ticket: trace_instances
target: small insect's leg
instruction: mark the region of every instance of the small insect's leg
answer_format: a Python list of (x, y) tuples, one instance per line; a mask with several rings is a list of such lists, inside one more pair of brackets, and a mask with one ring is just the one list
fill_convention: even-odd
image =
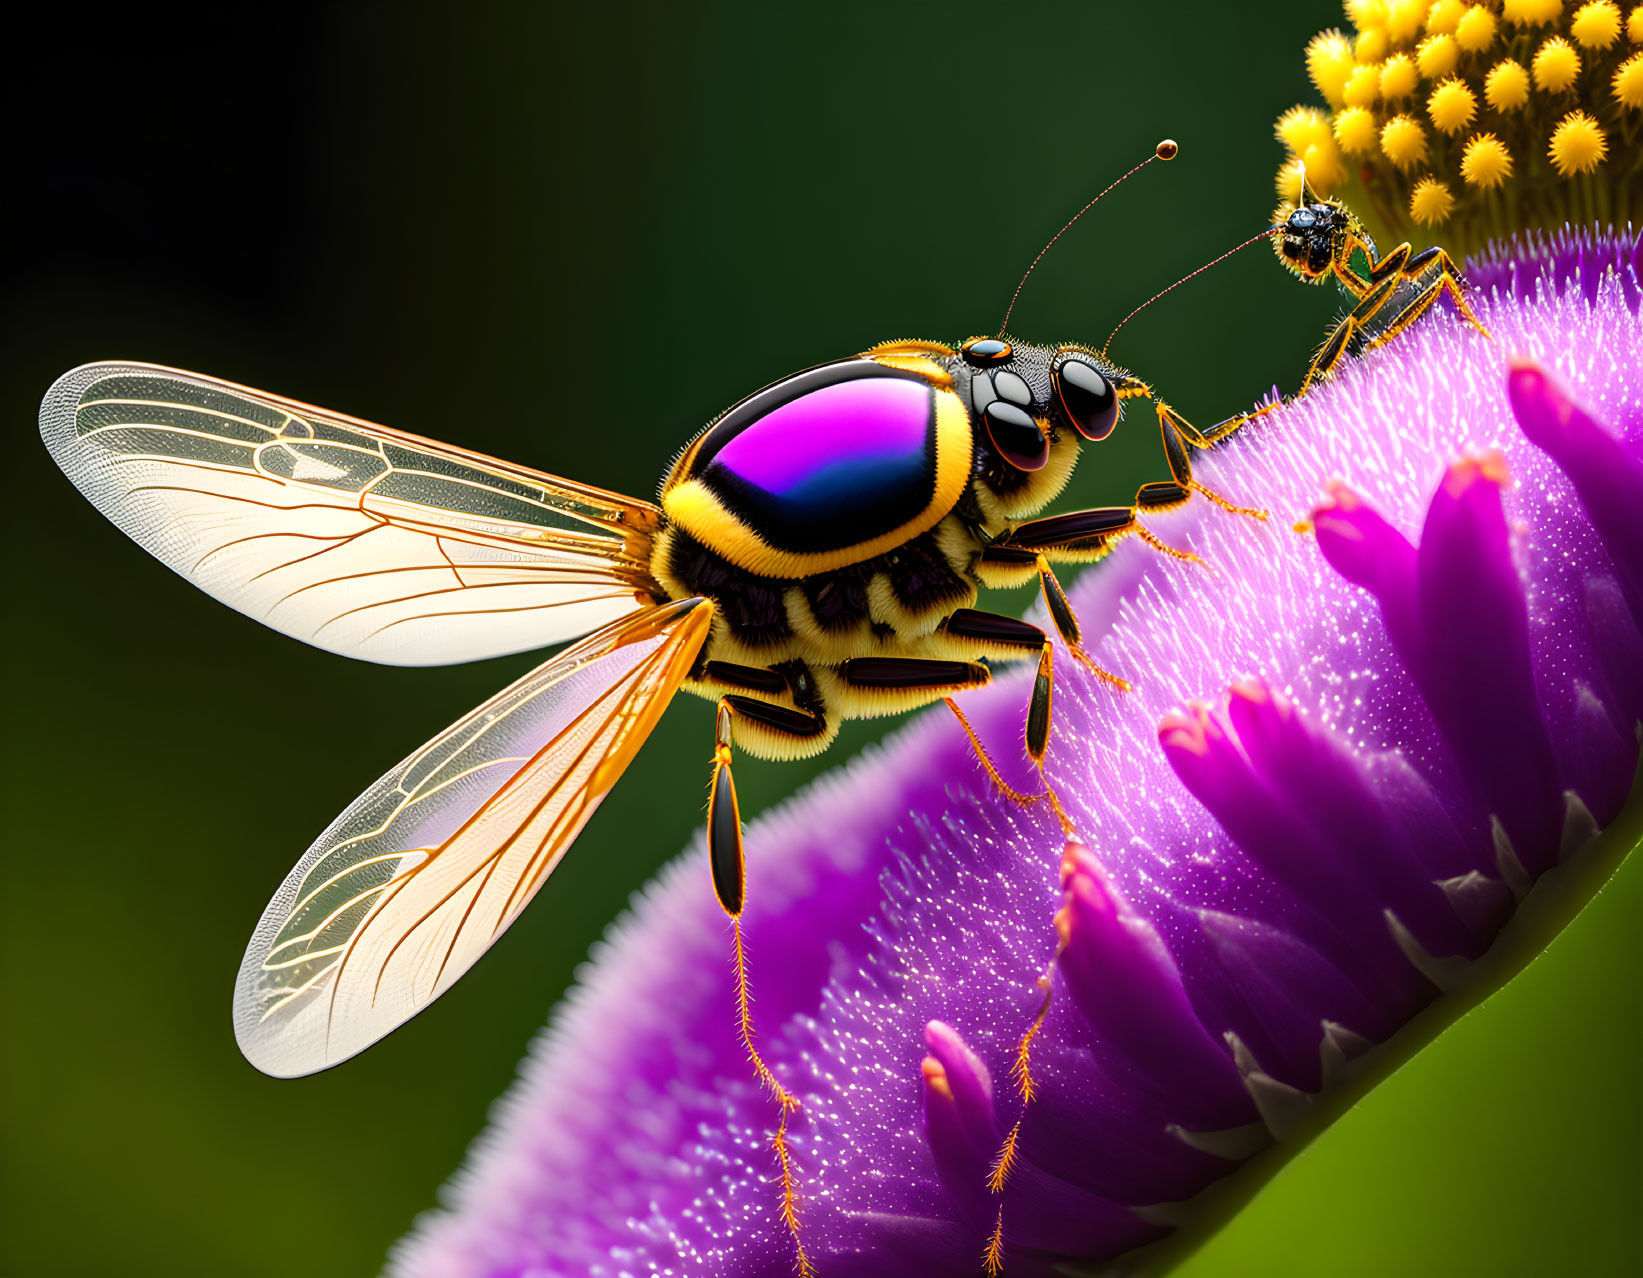
[[(1041, 590), (1055, 629), (1074, 657), (1100, 680), (1120, 691), (1128, 691), (1131, 686), (1129, 682), (1103, 668), (1090, 657), (1082, 646), (1081, 628), (1070, 604), (1046, 557), (1041, 552), (1036, 563)], [(1040, 673), (1041, 678), (1048, 679), (1049, 646), (1046, 642)], [(1045, 692), (1046, 733), (1047, 728), (1049, 693)], [(1041, 749), (1035, 757), (1042, 755)]]
[(1297, 399), (1304, 397), (1314, 385), (1330, 376), (1350, 347), (1354, 338), (1362, 332), (1365, 326), (1385, 305), (1403, 279), (1396, 275), (1386, 275), (1368, 291), (1354, 310), (1342, 319), (1318, 350), (1296, 395)]
[[(1426, 250), (1416, 261), (1426, 258), (1419, 269), (1430, 269), (1434, 262), (1440, 271), (1444, 288), (1449, 294), (1463, 318), (1483, 336), (1492, 340), (1492, 334), (1476, 315), (1461, 286), (1460, 273), (1445, 250), (1438, 248)], [(1416, 271), (1416, 262), (1411, 262), (1410, 271)]]
[(745, 896), (745, 871), (740, 818), (731, 765), (732, 721), (737, 711), (731, 697), (720, 700), (716, 716), (713, 778), (710, 789), (707, 838), (715, 891), (722, 908), (731, 919), (739, 1034), (756, 1075), (778, 1103), (780, 1118), (771, 1143), (777, 1160), (782, 1196), (781, 1214), (795, 1245), (795, 1270), (803, 1278), (812, 1278), (815, 1272), (802, 1243), (798, 1213), (798, 1195), (787, 1131), (790, 1116), (801, 1107), (798, 1098), (782, 1085), (757, 1049), (751, 1007), (751, 993), (741, 919)]
[(1463, 318), (1487, 338), (1492, 336), (1473, 311), (1460, 285), (1458, 271), (1445, 251), (1438, 247), (1423, 251), (1409, 262), (1399, 282), (1412, 281), (1436, 269), (1438, 277), (1405, 305), (1380, 333), (1369, 343), (1371, 347), (1378, 346), (1398, 335), (1435, 303), (1439, 296), (1447, 292), (1455, 303)]
[[(1371, 264), (1367, 280), (1359, 280), (1360, 287), (1353, 290), (1360, 298), (1366, 295), (1372, 287), (1391, 277), (1403, 275), (1413, 250), (1408, 243), (1401, 244), (1377, 260), (1362, 241), (1353, 236), (1348, 246), (1348, 257), (1353, 249), (1362, 249)], [(1357, 276), (1353, 272), (1353, 279), (1358, 280)]]

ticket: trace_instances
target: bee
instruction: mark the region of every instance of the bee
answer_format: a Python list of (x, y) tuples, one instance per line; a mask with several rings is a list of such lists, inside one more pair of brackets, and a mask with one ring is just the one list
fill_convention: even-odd
[[(320, 835), (280, 885), (253, 932), (236, 980), (232, 1015), (239, 1048), (256, 1068), (282, 1078), (323, 1070), (356, 1054), (427, 1006), (466, 972), (532, 900), (681, 689), (716, 704), (706, 830), (713, 889), (732, 927), (741, 1034), (754, 1069), (779, 1102), (784, 1216), (798, 1238), (784, 1125), (796, 1104), (756, 1051), (741, 925), (746, 889), (732, 752), (789, 760), (825, 751), (844, 722), (946, 702), (993, 782), (1016, 803), (1042, 800), (1006, 785), (953, 698), (988, 683), (996, 662), (1036, 661), (1022, 746), (1040, 764), (1050, 741), (1056, 647), (1115, 690), (1128, 685), (1090, 658), (1055, 566), (1095, 562), (1126, 536), (1187, 559), (1146, 530), (1142, 517), (1199, 496), (1232, 514), (1265, 518), (1202, 486), (1191, 459), (1274, 405), (1198, 430), (1138, 377), (1089, 345), (1033, 345), (1007, 336), (1009, 310), (998, 334), (955, 343), (894, 340), (779, 380), (738, 402), (691, 439), (664, 476), (654, 504), (196, 373), (129, 361), (89, 364), (63, 375), (45, 395), (40, 426), (51, 455), (85, 496), (141, 546), (214, 597), (283, 633), (344, 656), (403, 666), (465, 662), (576, 640), (385, 772)], [(1342, 205), (1309, 199), (1286, 223), (1279, 249), (1307, 279), (1334, 273), (1364, 298), (1307, 376), (1323, 376), (1399, 285), (1432, 270), (1458, 295), (1448, 258), (1397, 251), (1380, 260)], [(1133, 400), (1151, 401), (1165, 471), (1126, 505), (1040, 515), (1064, 489), (1082, 452), (1109, 438)], [(1044, 596), (1051, 629), (976, 608), (979, 588), (1033, 586)], [(1371, 253), (1368, 281), (1346, 267), (1354, 246)], [(1400, 327), (1430, 303), (1430, 289), (1397, 313)], [(1178, 150), (1168, 141), (1124, 177)]]
[[(1467, 301), (1459, 270), (1444, 248), (1434, 246), (1416, 253), (1406, 241), (1381, 257), (1363, 224), (1341, 200), (1320, 198), (1307, 182), (1303, 168), (1296, 203), (1279, 208), (1273, 230), (1274, 249), (1282, 263), (1304, 283), (1321, 284), (1333, 278), (1353, 301), (1353, 308), (1334, 325), (1316, 353), (1296, 397), (1304, 396), (1315, 384), (1329, 377), (1342, 359), (1387, 342), (1410, 325), (1447, 293), (1464, 320), (1487, 339), (1490, 335)], [(1367, 267), (1363, 274), (1353, 267), (1352, 258), (1361, 252)]]

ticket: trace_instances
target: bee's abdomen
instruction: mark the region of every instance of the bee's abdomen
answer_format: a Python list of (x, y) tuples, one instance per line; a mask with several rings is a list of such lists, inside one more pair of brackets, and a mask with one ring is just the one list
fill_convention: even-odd
[(755, 575), (733, 564), (679, 528), (671, 530), (667, 544), (667, 571), (678, 589), (713, 600), (733, 635), (741, 642), (755, 648), (776, 645), (792, 636), (782, 596), (788, 583)]
[(865, 561), (929, 530), (953, 507), (969, 480), (972, 451), (969, 417), (955, 393), (917, 373), (864, 358), (835, 362), (775, 383), (731, 408), (686, 452), (664, 489), (661, 502), (672, 523), (725, 560), (755, 574), (775, 578), (800, 579)]

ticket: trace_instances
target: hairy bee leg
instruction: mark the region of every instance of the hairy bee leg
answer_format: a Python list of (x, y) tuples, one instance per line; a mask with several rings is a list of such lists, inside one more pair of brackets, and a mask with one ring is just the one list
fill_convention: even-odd
[(942, 698), (955, 717), (966, 736), (973, 751), (990, 781), (1009, 801), (1022, 808), (1041, 802), (1048, 802), (1065, 834), (1071, 838), (1077, 831), (1040, 769), (1040, 777), (1046, 788), (1035, 795), (1016, 790), (1006, 782), (992, 761), (965, 714), (951, 696)]
[[(1053, 686), (1053, 648), (1046, 633), (1038, 627), (1012, 618), (966, 609), (954, 613), (943, 623), (942, 630), (951, 637), (978, 641), (995, 650), (1003, 648), (1008, 656), (1024, 656), (1037, 651), (1039, 667), (1035, 678), (1024, 731), (1024, 743), (1030, 757), (1040, 766), (1047, 747), (1051, 721)], [(1127, 689), (1128, 683), (1098, 668), (1101, 676)]]
[[(1265, 521), (1269, 513), (1263, 509), (1239, 506), (1193, 479), (1188, 443), (1201, 449), (1210, 446), (1276, 407), (1272, 404), (1248, 414), (1241, 414), (1219, 424), (1207, 435), (1199, 431), (1162, 400), (1155, 400), (1165, 454), (1174, 482), (1188, 493), (1197, 492), (1225, 511)], [(1143, 494), (1159, 485), (1145, 485), (1137, 494), (1137, 507), (1157, 508), (1162, 503), (1142, 501)]]
[(983, 650), (980, 655), (1000, 657), (1007, 660), (1028, 657), (1038, 652), (1045, 639), (1045, 632), (1033, 624), (1003, 615), (967, 608), (954, 611), (940, 624), (939, 631), (949, 637), (972, 642)]
[(1152, 400), (1158, 415), (1163, 446), (1174, 484), (1162, 482), (1145, 485), (1137, 492), (1136, 509), (1162, 509), (1185, 502), (1192, 492), (1197, 492), (1224, 510), (1262, 520), (1269, 518), (1265, 510), (1237, 505), (1192, 479), (1189, 447), (1206, 450), (1283, 405), (1279, 399), (1259, 408), (1227, 418), (1206, 431), (1196, 427), (1172, 408), (1146, 383), (1134, 377), (1124, 377), (1114, 382), (1116, 392), (1121, 399), (1139, 396)]
[[(1051, 1007), (1054, 975), (1065, 942), (1058, 927), (1058, 942), (1049, 962), (1036, 982), (1042, 996), (1035, 1014), (1017, 1043), (1011, 1067), (1011, 1076), (1021, 1103), (1021, 1109), (1016, 1120), (1002, 1142), (989, 1169), (988, 1189), (995, 1196), (1002, 1194), (1018, 1160), (1018, 1149), (1027, 1110), (1036, 1097), (1036, 1084), (1031, 1073), (1031, 1046), (1043, 1027)], [(1003, 1271), (1004, 1241), (1004, 1216), (1002, 1202), (996, 1216), (993, 1230), (982, 1256), (984, 1270), (995, 1278)], [(1069, 828), (1067, 834), (1069, 841), (1076, 837)]]
[(739, 811), (732, 771), (732, 722), (739, 710), (734, 703), (748, 699), (727, 697), (721, 699), (716, 712), (713, 778), (710, 786), (707, 839), (714, 886), (720, 905), (732, 921), (738, 1024), (741, 1041), (758, 1079), (768, 1089), (779, 1106), (779, 1121), (771, 1143), (777, 1162), (782, 1195), (781, 1216), (792, 1237), (795, 1249), (795, 1271), (803, 1278), (812, 1278), (815, 1272), (804, 1247), (800, 1231), (798, 1195), (787, 1131), (790, 1116), (800, 1108), (800, 1102), (776, 1077), (757, 1049), (751, 1007), (752, 1000), (741, 918), (745, 897), (745, 868)]
[(1198, 557), (1165, 544), (1135, 519), (1140, 509), (1178, 505), (1188, 497), (1189, 491), (1169, 481), (1145, 485), (1137, 493), (1138, 506), (1098, 508), (1019, 524), (1007, 537), (982, 551), (980, 565), (1036, 572), (1039, 557), (1050, 556), (1068, 562), (1091, 562), (1102, 557), (1118, 537), (1132, 534), (1157, 552), (1197, 563)]
[(867, 690), (880, 690), (888, 692), (959, 691), (983, 686), (991, 680), (991, 671), (980, 663), (923, 658), (890, 658), (869, 657), (847, 659), (838, 668), (839, 675), (849, 687)]
[[(1056, 630), (1074, 657), (1100, 680), (1120, 691), (1130, 691), (1130, 683), (1102, 667), (1089, 656), (1082, 645), (1081, 627), (1063, 589), (1044, 555), (1040, 553), (1036, 563), (1042, 595)], [(1041, 675), (1047, 678), (1050, 648), (1046, 643)], [(1045, 693), (1046, 735), (1048, 726), (1048, 711), (1049, 693)]]

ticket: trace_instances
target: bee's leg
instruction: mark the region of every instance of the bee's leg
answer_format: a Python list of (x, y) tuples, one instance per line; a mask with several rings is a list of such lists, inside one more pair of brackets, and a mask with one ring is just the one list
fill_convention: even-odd
[(1160, 398), (1155, 402), (1166, 460), (1172, 476), (1172, 480), (1143, 485), (1136, 494), (1136, 510), (1162, 510), (1182, 503), (1195, 491), (1225, 511), (1265, 521), (1269, 513), (1262, 509), (1239, 506), (1193, 479), (1189, 447), (1205, 449), (1226, 438), (1245, 425), (1277, 407), (1277, 401), (1260, 409), (1227, 419), (1206, 432), (1201, 432)]
[(800, 719), (811, 718), (733, 694), (720, 699), (716, 716), (714, 767), (709, 796), (707, 839), (715, 891), (721, 906), (732, 921), (738, 1021), (742, 1042), (757, 1077), (771, 1093), (779, 1106), (780, 1118), (771, 1143), (777, 1159), (782, 1195), (781, 1217), (792, 1235), (796, 1251), (795, 1270), (802, 1278), (812, 1278), (815, 1272), (802, 1243), (798, 1213), (798, 1196), (787, 1132), (790, 1116), (801, 1107), (798, 1098), (780, 1083), (757, 1049), (751, 1009), (751, 995), (741, 921), (745, 895), (745, 871), (739, 811), (731, 768), (732, 722), (739, 714), (754, 718), (767, 730), (780, 715)]
[[(1001, 540), (985, 548), (978, 559), (978, 568), (1024, 575), (1025, 580), (1009, 583), (1024, 584), (1038, 575), (1038, 559), (1046, 556), (1058, 562), (1091, 563), (1105, 556), (1114, 541), (1124, 535), (1134, 535), (1160, 553), (1196, 562), (1196, 556), (1169, 546), (1136, 521), (1138, 507), (1105, 507), (1048, 517), (1019, 524)], [(1168, 504), (1176, 505), (1189, 495), (1176, 484), (1145, 485), (1138, 496), (1153, 488), (1168, 488)]]
[[(1047, 747), (1051, 722), (1053, 687), (1053, 652), (1047, 634), (1037, 626), (1007, 616), (962, 608), (944, 620), (939, 633), (959, 646), (980, 649), (982, 655), (1005, 660), (1036, 657), (1039, 669), (1034, 680), (1024, 731), (1024, 745), (1032, 761), (1041, 769)], [(1044, 792), (1028, 795), (1012, 788), (1002, 777), (957, 703), (949, 696), (944, 699), (965, 732), (978, 759), (996, 788), (1019, 807), (1040, 801), (1049, 801), (1065, 828), (1070, 826), (1046, 780)], [(1100, 672), (1127, 689), (1127, 683)]]
[[(1043, 740), (1047, 740), (1050, 706), (1052, 648), (1046, 635), (1028, 718), (1028, 748), (1031, 753), (1036, 721), (1042, 740), (1035, 757), (1045, 789), (1035, 796), (1016, 791), (1003, 780), (961, 708), (952, 697), (944, 698), (993, 784), (1019, 807), (1043, 800), (1050, 804), (1068, 841), (1077, 839), (1076, 829), (1042, 771)], [(1060, 951), (1059, 943), (1048, 965), (1036, 982), (1042, 998), (1027, 1028), (1016, 1044), (1010, 1072), (1021, 1102), (1020, 1113), (994, 1156), (987, 1179), (988, 1191), (996, 1196), (1004, 1191), (1017, 1162), (1017, 1153), (1026, 1111), (1037, 1093), (1030, 1067), (1030, 1050), (1050, 1010), (1053, 974)], [(1004, 1240), (1003, 1208), (1001, 1204), (982, 1260), (985, 1271), (996, 1278), (1003, 1270)]]
[[(1022, 1105), (1018, 1117), (1003, 1140), (989, 1170), (988, 1189), (995, 1196), (1002, 1194), (1018, 1160), (1018, 1149), (1027, 1109), (1036, 1097), (1036, 1085), (1030, 1070), (1031, 1046), (1042, 1028), (1051, 1006), (1054, 973), (1064, 944), (1058, 936), (1058, 944), (1046, 967), (1036, 981), (1041, 997), (1035, 1014), (1016, 1046), (1010, 1072)], [(996, 1215), (994, 1228), (982, 1256), (985, 1273), (995, 1278), (1003, 1272), (1004, 1240), (1004, 1219), (1002, 1203)], [(1069, 844), (1076, 840), (1076, 834), (1067, 829)]]
[[(1073, 656), (1100, 680), (1119, 691), (1128, 691), (1131, 686), (1129, 682), (1099, 666), (1083, 649), (1081, 628), (1068, 600), (1045, 555), (1040, 552), (1036, 564), (1041, 592), (1056, 630)], [(1046, 672), (1050, 649), (1046, 642), (1044, 659)]]
[[(1172, 479), (1142, 486), (1137, 492), (1136, 509), (1166, 509), (1184, 502), (1194, 491), (1226, 511), (1264, 520), (1268, 517), (1268, 511), (1238, 506), (1194, 480), (1188, 448), (1207, 449), (1281, 406), (1281, 401), (1276, 400), (1252, 411), (1237, 414), (1206, 430), (1199, 429), (1170, 407), (1149, 385), (1134, 377), (1124, 376), (1114, 380), (1114, 388), (1120, 399), (1142, 396), (1154, 401), (1159, 421), (1162, 443)], [(1146, 541), (1151, 535), (1140, 532)]]
[[(942, 627), (948, 639), (978, 643), (989, 651), (1011, 654), (1036, 644), (1042, 653), (1026, 730), (1028, 749), (1040, 769), (1049, 731), (1052, 649), (1046, 634), (1030, 624), (965, 608), (948, 617)], [(846, 686), (864, 691), (875, 690), (911, 695), (980, 685), (988, 669), (970, 662), (893, 658), (865, 658), (846, 661), (837, 669)], [(1068, 839), (1074, 837), (1074, 828), (1046, 778), (1043, 791), (1035, 795), (1020, 793), (1003, 780), (961, 708), (950, 694), (941, 698), (954, 714), (992, 783), (1011, 801), (1022, 806), (1047, 800)], [(1049, 972), (1039, 981), (1045, 993), (1040, 1009), (1018, 1046), (1013, 1072), (1025, 1106), (1034, 1091), (1028, 1067), (1028, 1050), (1048, 1010)], [(995, 1194), (1001, 1191), (1015, 1161), (1015, 1149), (1021, 1125), (1019, 1118), (990, 1173), (989, 1184)], [(987, 1255), (988, 1270), (996, 1275), (1001, 1270), (1003, 1221), (1001, 1208)]]

